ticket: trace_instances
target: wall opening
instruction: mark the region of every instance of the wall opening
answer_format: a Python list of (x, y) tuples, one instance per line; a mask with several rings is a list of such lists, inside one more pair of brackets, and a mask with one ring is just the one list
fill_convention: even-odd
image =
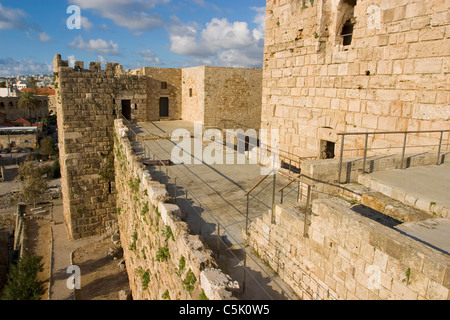
[(353, 36), (354, 24), (351, 20), (347, 20), (347, 21), (344, 25), (341, 34), (342, 39), (343, 37), (343, 46), (349, 46), (352, 44)]
[(193, 95), (193, 90), (191, 87), (189, 90), (189, 97), (192, 97)]
[(125, 119), (130, 120), (131, 120), (131, 100), (123, 100), (121, 101), (122, 109), (122, 114)]
[(159, 104), (160, 106), (160, 117), (169, 117), (169, 98), (167, 97), (161, 97), (160, 100)]
[(346, 47), (351, 45), (353, 40), (354, 26), (355, 28), (356, 20), (354, 15), (355, 7), (358, 1), (354, 0), (342, 0), (338, 6), (337, 17), (337, 23), (336, 30), (337, 40), (342, 46)]
[(168, 83), (166, 82), (161, 82), (161, 89), (163, 90), (167, 90), (168, 88)]
[(323, 159), (334, 159), (335, 157), (335, 151), (336, 143), (334, 142), (323, 140), (321, 140), (320, 153), (320, 158)]

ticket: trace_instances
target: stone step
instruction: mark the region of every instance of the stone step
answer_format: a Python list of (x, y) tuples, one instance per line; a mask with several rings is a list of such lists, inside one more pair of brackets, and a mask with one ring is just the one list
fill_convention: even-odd
[(407, 205), (397, 200), (391, 198), (379, 192), (373, 191), (364, 193), (361, 197), (361, 204), (384, 214), (402, 222), (413, 222), (426, 220), (432, 218), (433, 216), (424, 211)]

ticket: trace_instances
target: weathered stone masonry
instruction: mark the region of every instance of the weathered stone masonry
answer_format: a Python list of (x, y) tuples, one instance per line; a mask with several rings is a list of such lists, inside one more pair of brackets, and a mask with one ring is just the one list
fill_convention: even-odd
[(450, 257), (424, 244), (352, 211), (350, 203), (341, 198), (315, 200), (307, 229), (308, 237), (304, 237), (304, 213), (298, 211), (289, 206), (283, 205), (277, 207), (273, 225), (270, 213), (254, 221), (250, 229), (249, 243), (259, 254), (296, 293), (303, 299), (372, 300), (382, 299), (405, 300), (445, 300), (449, 299), (450, 283)]
[(232, 294), (239, 289), (239, 285), (217, 268), (213, 252), (205, 247), (200, 237), (190, 234), (189, 228), (179, 207), (169, 203), (170, 199), (165, 185), (153, 180), (140, 158), (133, 149), (128, 130), (124, 125), (122, 120), (117, 120), (115, 124), (115, 165), (117, 192), (117, 213), (121, 241), (134, 300), (148, 299), (153, 300), (169, 299), (174, 300), (197, 300), (201, 298), (202, 293), (211, 300), (233, 299)]
[(56, 55), (54, 62), (54, 66), (58, 100), (57, 109), (61, 172), (62, 176), (62, 191), (64, 202), (64, 213), (68, 227), (70, 237), (75, 239), (97, 235), (107, 230), (115, 221), (116, 206), (115, 202), (114, 161), (112, 153), (113, 149), (113, 132), (114, 120), (121, 111), (114, 103), (123, 97), (130, 98), (136, 104), (146, 103), (145, 94), (146, 82), (136, 76), (124, 75), (117, 64), (106, 64), (106, 70), (101, 70), (100, 64), (91, 63), (88, 70), (84, 69), (84, 65), (81, 61), (76, 63), (74, 68), (68, 67), (67, 61), (61, 61), (61, 55)]
[[(206, 126), (213, 126), (224, 129), (241, 122), (245, 128), (259, 129), (260, 125), (262, 70), (206, 67), (200, 67), (188, 69), (146, 68), (124, 72), (123, 67), (115, 63), (107, 63), (105, 70), (101, 70), (101, 64), (97, 62), (89, 62), (89, 69), (84, 69), (84, 62), (75, 62), (74, 68), (69, 67), (67, 61), (63, 61), (60, 55), (56, 55), (54, 61), (55, 82), (58, 101), (57, 106), (59, 129), (59, 144), (61, 152), (62, 189), (64, 201), (64, 211), (70, 235), (74, 239), (92, 236), (103, 232), (114, 223), (115, 202), (114, 193), (115, 182), (112, 150), (113, 146), (112, 132), (115, 119), (123, 117), (131, 121), (141, 122), (165, 120), (177, 120), (200, 121)], [(166, 99), (166, 111), (161, 104), (161, 99)], [(163, 115), (167, 110), (169, 115)]]
[[(262, 129), (280, 129), (280, 149), (305, 157), (311, 156), (321, 158), (321, 141), (336, 143), (336, 151), (341, 144), (336, 134), (342, 132), (444, 130), (449, 128), (450, 110), (450, 101), (448, 76), (450, 64), (450, 2), (445, 0), (403, 0), (399, 1), (379, 0), (360, 1), (352, 0), (267, 0), (267, 6), (263, 82)], [(369, 146), (380, 148), (403, 145), (402, 135), (370, 137)], [(438, 144), (439, 134), (410, 136), (408, 143), (412, 145)], [(364, 148), (364, 137), (355, 138), (349, 137), (348, 146)], [(350, 34), (351, 44), (345, 45), (341, 33)], [(344, 29), (344, 23), (351, 24), (351, 28)], [(448, 142), (449, 137), (447, 133), (444, 137), (444, 143)], [(346, 153), (346, 157), (363, 155)]]

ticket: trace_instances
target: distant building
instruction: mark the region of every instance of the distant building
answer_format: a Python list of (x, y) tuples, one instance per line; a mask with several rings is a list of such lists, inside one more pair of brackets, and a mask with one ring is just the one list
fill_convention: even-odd
[(17, 97), (19, 93), (19, 89), (18, 91), (17, 88), (13, 86), (9, 86), (6, 88), (0, 88), (0, 97)]
[(23, 148), (37, 148), (39, 139), (40, 138), (41, 128), (37, 127), (30, 127), (6, 128), (2, 127), (4, 128), (0, 128), (0, 147), (1, 149), (18, 147)]
[(18, 103), (20, 99), (19, 97), (0, 97), (0, 113), (5, 114), (4, 121), (11, 123), (16, 120), (22, 118), (30, 122), (31, 123), (39, 121), (43, 118), (48, 117), (49, 113), (48, 103), (49, 99), (47, 96), (36, 96), (37, 99), (40, 100), (40, 106), (38, 109), (34, 110), (23, 109), (18, 106)]
[(27, 83), (20, 81), (15, 84), (16, 87), (19, 91), (28, 87)]

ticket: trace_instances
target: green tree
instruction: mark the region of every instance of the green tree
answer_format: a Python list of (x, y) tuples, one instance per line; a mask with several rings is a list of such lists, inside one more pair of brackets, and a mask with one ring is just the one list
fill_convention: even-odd
[(29, 117), (31, 120), (31, 111), (36, 110), (40, 107), (41, 103), (41, 101), (36, 98), (34, 93), (32, 92), (25, 92), (23, 93), (22, 93), (18, 102), (19, 109), (20, 108), (25, 110), (29, 110)]
[(44, 281), (38, 281), (38, 274), (43, 271), (43, 265), (42, 261), (43, 257), (33, 256), (22, 256), (16, 265), (11, 265), (8, 276), (8, 279), (3, 291), (2, 300), (40, 300), (41, 296), (45, 293)]
[(46, 155), (49, 156), (57, 154), (57, 149), (55, 146), (54, 140), (50, 137), (46, 137), (40, 141), (40, 152), (42, 155)]
[(46, 180), (42, 176), (43, 170), (32, 162), (23, 162), (19, 167), (19, 174), (22, 181), (22, 193), (27, 203), (33, 203), (34, 207), (36, 207), (36, 203), (40, 198), (42, 193), (48, 188)]

